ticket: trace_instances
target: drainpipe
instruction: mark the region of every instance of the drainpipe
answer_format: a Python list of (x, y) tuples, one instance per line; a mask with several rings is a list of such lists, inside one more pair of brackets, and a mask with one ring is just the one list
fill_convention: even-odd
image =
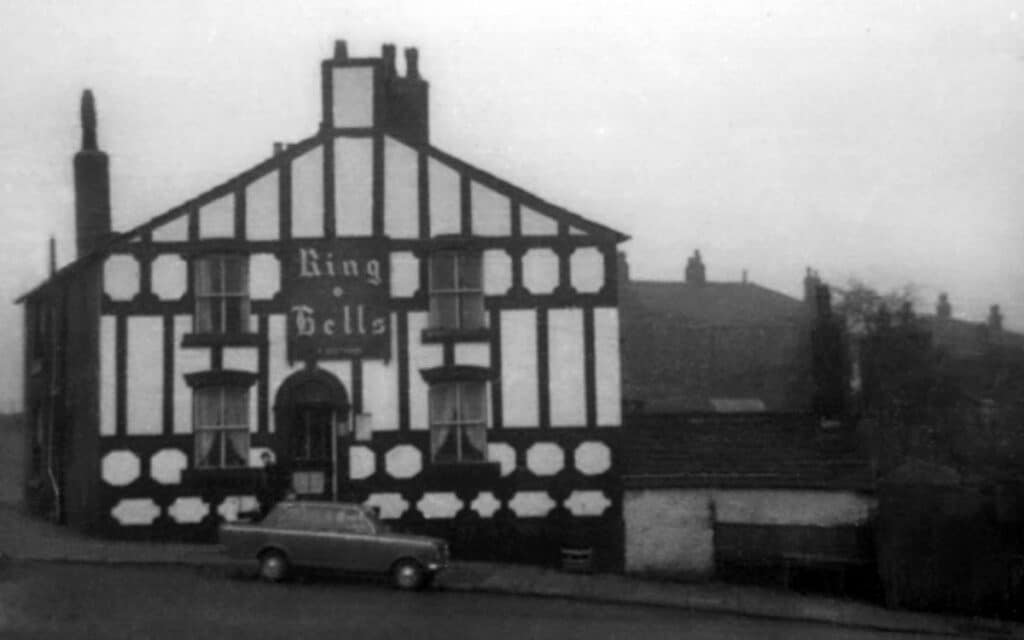
[(48, 392), (49, 400), (49, 409), (47, 435), (48, 444), (47, 471), (54, 497), (54, 506), (53, 517), (55, 522), (60, 522), (63, 514), (61, 489), (54, 470), (54, 459), (57, 454), (54, 435), (56, 407), (58, 398), (57, 379), (58, 358), (57, 349), (57, 320), (54, 308), (51, 304), (50, 315), (51, 319), (50, 326), (51, 333), (50, 380)]

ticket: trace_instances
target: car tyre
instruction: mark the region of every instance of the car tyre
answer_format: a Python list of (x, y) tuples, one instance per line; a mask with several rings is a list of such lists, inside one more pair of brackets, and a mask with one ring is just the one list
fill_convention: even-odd
[(419, 590), (426, 584), (426, 572), (420, 563), (411, 559), (402, 559), (395, 563), (392, 569), (392, 579), (395, 587), (401, 590)]
[(282, 552), (276, 551), (266, 551), (259, 555), (259, 574), (262, 579), (269, 582), (281, 582), (287, 577), (289, 569), (289, 564), (286, 556)]

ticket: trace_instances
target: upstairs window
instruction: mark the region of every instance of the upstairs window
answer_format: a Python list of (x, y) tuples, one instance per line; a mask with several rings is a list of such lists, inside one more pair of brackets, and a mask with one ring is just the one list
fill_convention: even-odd
[(430, 327), (436, 329), (479, 329), (485, 327), (484, 301), (482, 286), (482, 259), (480, 253), (446, 251), (433, 254), (430, 259)]
[(247, 466), (249, 453), (249, 388), (234, 386), (210, 386), (193, 390), (194, 414), (193, 422), (195, 437), (195, 468), (230, 468)]
[(486, 383), (481, 381), (458, 381), (433, 384), (430, 388), (429, 402), (430, 408), (431, 453), (433, 462), (445, 463), (485, 462), (487, 458), (487, 414)]
[(243, 255), (209, 255), (197, 259), (195, 263), (195, 302), (194, 331), (200, 334), (231, 334), (248, 333), (250, 312), (248, 270), (248, 257)]

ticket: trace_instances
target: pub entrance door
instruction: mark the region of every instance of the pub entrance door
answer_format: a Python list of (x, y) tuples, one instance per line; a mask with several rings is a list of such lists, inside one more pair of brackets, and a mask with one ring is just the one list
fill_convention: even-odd
[(277, 394), (275, 412), (279, 448), (290, 476), (290, 489), (300, 498), (328, 500), (336, 498), (337, 488), (338, 445), (335, 424), (347, 421), (348, 401), (344, 386), (331, 374), (320, 369), (306, 369), (290, 376), (281, 386)]

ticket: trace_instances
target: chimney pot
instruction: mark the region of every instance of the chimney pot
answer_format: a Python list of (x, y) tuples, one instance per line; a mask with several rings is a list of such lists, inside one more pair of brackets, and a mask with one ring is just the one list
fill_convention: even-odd
[(339, 61), (344, 61), (348, 59), (347, 44), (345, 40), (336, 40), (334, 44), (334, 60)]
[(415, 48), (407, 48), (404, 50), (406, 62), (406, 77), (417, 79), (420, 77), (418, 65), (418, 50)]
[(396, 74), (396, 67), (395, 63), (396, 59), (396, 48), (394, 44), (384, 44), (381, 48), (381, 56), (382, 58), (384, 71), (386, 76), (391, 76)]

